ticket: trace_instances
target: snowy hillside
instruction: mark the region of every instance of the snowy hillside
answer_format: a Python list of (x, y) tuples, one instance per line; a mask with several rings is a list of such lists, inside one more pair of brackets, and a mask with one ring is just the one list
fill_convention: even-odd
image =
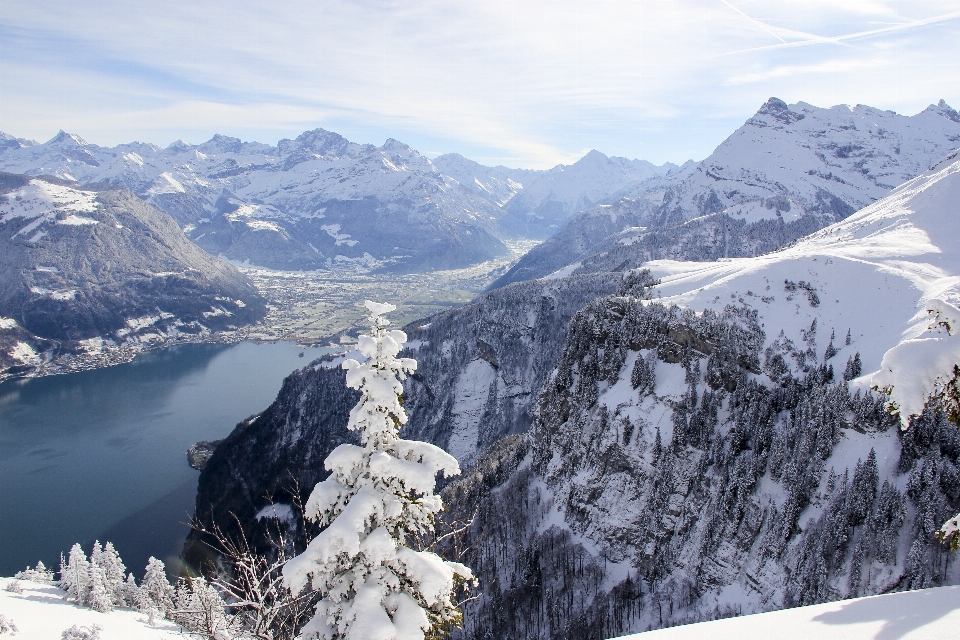
[(2, 636), (18, 640), (58, 640), (63, 632), (72, 627), (89, 632), (96, 624), (101, 627), (99, 640), (171, 640), (183, 637), (180, 627), (158, 616), (150, 626), (147, 614), (131, 610), (116, 610), (106, 614), (78, 606), (65, 600), (65, 593), (57, 587), (24, 581), (18, 581), (23, 593), (16, 593), (5, 590), (12, 579), (0, 578), (0, 619), (5, 619), (16, 627), (16, 632), (11, 632), (9, 636), (1, 632)]
[[(933, 534), (958, 508), (960, 433), (937, 404), (924, 405), (929, 393), (952, 376), (960, 354), (942, 322), (956, 323), (960, 259), (955, 240), (960, 232), (960, 160), (951, 158), (896, 190), (885, 199), (791, 247), (767, 256), (707, 263), (660, 261), (649, 264), (663, 296), (647, 302), (625, 294), (596, 299), (573, 318), (563, 355), (541, 394), (534, 429), (527, 435), (505, 439), (481, 455), (471, 472), (449, 485), (443, 497), (461, 519), (477, 513), (467, 544), (485, 596), (468, 606), (466, 638), (482, 638), (491, 627), (517, 637), (555, 638), (571, 628), (598, 637), (864, 595), (958, 583), (960, 566)], [(907, 430), (887, 411), (890, 399), (869, 389), (889, 384)]]
[(960, 145), (960, 115), (943, 101), (909, 117), (865, 106), (820, 108), (802, 102), (789, 106), (773, 97), (703, 162), (657, 180), (641, 182), (618, 193), (626, 199), (617, 203), (620, 213), (615, 219), (604, 205), (584, 212), (569, 222), (555, 237), (535, 248), (494, 286), (545, 275), (568, 264), (598, 254), (582, 271), (605, 271), (635, 267), (652, 259), (711, 260), (724, 257), (759, 255), (842, 219), (887, 194), (891, 189), (916, 176)]
[[(769, 360), (779, 354), (794, 373), (808, 364), (804, 351), (809, 348), (823, 349), (829, 341), (827, 332), (836, 333), (833, 342), (840, 363), (858, 351), (865, 375), (852, 382), (860, 388), (893, 385), (893, 399), (904, 409), (902, 419), (920, 412), (937, 376), (952, 375), (952, 365), (926, 357), (928, 365), (940, 364), (944, 370), (932, 372), (900, 367), (897, 358), (910, 359), (909, 351), (941, 354), (953, 363), (960, 362), (960, 342), (936, 324), (936, 311), (960, 319), (956, 306), (960, 303), (960, 249), (956, 241), (960, 236), (960, 161), (956, 152), (924, 174), (904, 184), (882, 200), (784, 250), (764, 256), (707, 263), (656, 261), (647, 265), (661, 282), (659, 289), (665, 301), (696, 309), (720, 309), (734, 301), (758, 313), (762, 325), (784, 333), (768, 335)], [(850, 346), (843, 343), (848, 327), (852, 332)]]
[(875, 640), (880, 639), (915, 640), (942, 639), (953, 637), (960, 624), (960, 587), (944, 587), (924, 590), (854, 599), (716, 621), (688, 625), (623, 637), (619, 640), (699, 640), (707, 637), (713, 640), (766, 640), (773, 637), (783, 640), (832, 640), (836, 638), (847, 640)]
[(134, 346), (235, 328), (261, 319), (265, 312), (265, 303), (245, 276), (232, 266), (206, 253), (185, 238), (174, 220), (123, 190), (88, 191), (54, 179), (32, 179), (26, 176), (0, 173), (0, 379), (24, 374), (41, 367), (59, 366), (54, 359), (70, 355), (97, 356), (114, 347)]

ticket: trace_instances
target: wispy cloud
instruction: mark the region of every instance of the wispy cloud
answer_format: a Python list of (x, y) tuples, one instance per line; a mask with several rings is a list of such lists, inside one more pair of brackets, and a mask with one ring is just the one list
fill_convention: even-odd
[(358, 141), (379, 143), (392, 136), (420, 148), (498, 159), (514, 165), (545, 166), (572, 160), (585, 148), (661, 162), (704, 156), (770, 96), (825, 104), (862, 102), (903, 111), (918, 110), (941, 97), (960, 104), (960, 63), (953, 52), (960, 35), (955, 0), (941, 0), (783, 3), (770, 0), (678, 0), (670, 2), (539, 0), (456, 3), (434, 0), (413, 3), (330, 1), (235, 2), (174, 0), (137, 5), (106, 0), (70, 4), (51, 0), (8, 0), (0, 17), (0, 130), (44, 140), (63, 126), (105, 145), (137, 138), (164, 143), (183, 137), (196, 142), (217, 132), (270, 142), (321, 125)]

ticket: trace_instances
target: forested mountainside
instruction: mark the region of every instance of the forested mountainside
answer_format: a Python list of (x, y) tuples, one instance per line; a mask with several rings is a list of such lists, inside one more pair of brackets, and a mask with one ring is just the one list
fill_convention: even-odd
[(232, 266), (214, 258), (186, 239), (174, 220), (123, 189), (89, 191), (63, 181), (0, 173), (0, 319), (0, 373), (23, 375), (56, 356), (100, 349), (105, 342), (116, 344), (233, 328), (259, 320), (265, 313), (265, 303), (248, 279)]
[(481, 577), (482, 597), (468, 604), (462, 637), (601, 638), (668, 625), (958, 581), (956, 562), (932, 534), (960, 506), (960, 431), (935, 407), (929, 407), (902, 433), (881, 396), (851, 390), (847, 382), (859, 373), (838, 357), (811, 359), (800, 376), (779, 373), (755, 311), (738, 305), (701, 313), (614, 295), (587, 306), (573, 321), (563, 357), (541, 396), (537, 423), (532, 432), (503, 441), (483, 454), (473, 469), (445, 489), (444, 500), (462, 522), (475, 517), (466, 540), (467, 561)]
[[(479, 452), (505, 436), (529, 429), (538, 392), (559, 358), (570, 320), (578, 310), (597, 296), (616, 291), (621, 274), (596, 274), (543, 282), (519, 283), (484, 295), (465, 306), (437, 314), (405, 328), (410, 340), (404, 355), (418, 359), (417, 373), (405, 382), (405, 407), (411, 419), (401, 434), (406, 438), (422, 439), (444, 447), (465, 464), (473, 460)], [(334, 447), (355, 437), (346, 431), (347, 414), (359, 396), (344, 386), (344, 374), (338, 367), (342, 358), (313, 364), (287, 377), (275, 403), (261, 414), (242, 423), (217, 448), (200, 476), (195, 514), (208, 525), (212, 520), (226, 527), (234, 525), (230, 512), (236, 514), (257, 543), (264, 544), (269, 523), (255, 520), (255, 515), (272, 501), (290, 505), (295, 480), (305, 494), (325, 475), (323, 460)], [(203, 547), (191, 543), (188, 557), (196, 561)], [(298, 523), (294, 536), (302, 540), (303, 532)]]
[[(949, 157), (885, 198), (781, 252), (710, 263), (655, 261), (647, 265), (660, 282), (652, 301), (642, 273), (575, 276), (510, 285), (481, 297), (470, 307), (410, 325), (411, 353), (423, 363), (416, 381), (407, 381), (408, 433), (456, 450), (465, 441), (485, 451), (443, 492), (451, 521), (467, 522), (466, 559), (480, 577), (479, 598), (467, 604), (463, 637), (601, 638), (647, 628), (866, 594), (960, 582), (956, 562), (932, 534), (960, 508), (960, 433), (934, 395), (955, 372), (948, 363), (960, 361), (958, 292), (960, 159)], [(268, 501), (297, 505), (281, 488), (284, 457), (315, 466), (339, 440), (350, 402), (338, 370), (314, 366), (288, 379), (285, 394), (262, 416), (240, 426), (215, 456), (202, 478), (197, 510), (225, 521), (228, 502), (260, 541), (267, 524), (287, 526), (294, 540), (304, 533), (298, 521), (253, 520)], [(578, 304), (555, 369), (526, 379), (543, 382), (528, 433), (503, 418), (516, 413), (506, 369), (536, 371), (533, 340), (508, 338), (552, 326)], [(309, 417), (321, 405), (344, 415), (317, 423)], [(503, 349), (526, 348), (525, 358), (508, 357)]]
[(674, 176), (680, 168), (671, 163), (658, 166), (646, 161), (607, 156), (595, 149), (571, 165), (561, 165), (545, 171), (524, 170), (482, 166), (457, 154), (448, 154), (437, 157), (433, 162), (441, 172), (454, 178), (465, 188), (486, 196), (492, 196), (504, 211), (500, 224), (516, 235), (534, 238), (545, 238), (553, 235), (571, 217), (625, 189), (635, 188), (635, 184), (664, 176)]
[(960, 162), (953, 156), (895, 190), (890, 196), (787, 249), (767, 256), (700, 264), (660, 261), (648, 264), (663, 297), (652, 303), (616, 295), (591, 303), (574, 318), (562, 359), (543, 390), (533, 432), (502, 443), (478, 460), (473, 473), (447, 486), (446, 499), (462, 520), (478, 512), (466, 545), (486, 591), (472, 606), (464, 636), (481, 638), (492, 628), (514, 637), (603, 637), (676, 623), (960, 581), (956, 562), (933, 534), (960, 506), (960, 432), (934, 394), (955, 376), (960, 350), (956, 329), (960, 253), (952, 240), (959, 231)]
[[(942, 100), (911, 118), (861, 105), (823, 109), (802, 102), (790, 106), (773, 97), (702, 162), (686, 171), (637, 184), (618, 194), (624, 198), (613, 205), (602, 204), (578, 214), (553, 237), (532, 250), (491, 287), (543, 276), (580, 260), (603, 264), (595, 269), (630, 268), (652, 259), (704, 260), (759, 255), (840, 220), (887, 194), (891, 189), (916, 176), (960, 145), (960, 115)], [(589, 256), (610, 251), (611, 258)]]

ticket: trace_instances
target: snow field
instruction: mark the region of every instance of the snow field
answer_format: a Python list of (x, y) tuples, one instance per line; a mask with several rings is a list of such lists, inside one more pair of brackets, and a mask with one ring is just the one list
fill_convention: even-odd
[[(862, 389), (892, 386), (892, 400), (900, 406), (903, 421), (919, 411), (939, 380), (941, 384), (960, 354), (960, 344), (932, 322), (932, 311), (960, 315), (955, 306), (960, 302), (960, 252), (955, 239), (960, 236), (960, 161), (953, 161), (903, 184), (884, 199), (786, 249), (756, 258), (736, 258), (710, 264), (664, 260), (647, 263), (654, 276), (661, 278), (662, 301), (696, 309), (711, 308), (720, 311), (727, 304), (741, 304), (756, 309), (767, 332), (767, 346), (778, 338), (780, 328), (795, 345), (814, 345), (821, 362), (832, 331), (837, 352), (830, 363), (842, 369), (847, 359), (859, 351), (865, 374), (853, 382)], [(848, 328), (852, 335), (851, 345), (843, 343)], [(815, 336), (809, 338), (813, 322), (817, 322)]]
[(20, 594), (7, 591), (8, 584), (14, 581), (10, 578), (0, 578), (0, 613), (15, 625), (18, 631), (10, 637), (19, 640), (59, 640), (63, 631), (73, 626), (88, 627), (99, 624), (103, 629), (100, 635), (101, 640), (169, 640), (175, 638), (183, 640), (184, 636), (178, 626), (158, 616), (154, 621), (154, 626), (149, 626), (147, 614), (127, 609), (118, 609), (108, 613), (100, 613), (91, 609), (79, 607), (65, 600), (65, 592), (56, 587), (24, 581), (18, 581), (22, 590)]
[(943, 640), (956, 636), (956, 631), (960, 625), (960, 586), (952, 586), (867, 597), (680, 626), (621, 637), (619, 640), (699, 640), (703, 638), (714, 640), (765, 640), (771, 638), (787, 640)]

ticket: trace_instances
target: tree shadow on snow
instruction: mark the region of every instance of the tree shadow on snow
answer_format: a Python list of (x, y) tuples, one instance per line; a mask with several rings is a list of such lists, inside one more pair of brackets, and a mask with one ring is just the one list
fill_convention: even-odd
[(830, 625), (849, 625), (868, 622), (883, 621), (883, 626), (873, 640), (897, 640), (909, 633), (935, 621), (960, 608), (960, 587), (941, 588), (921, 590), (868, 598), (851, 602), (842, 606), (839, 610), (826, 612), (816, 616), (811, 620)]

